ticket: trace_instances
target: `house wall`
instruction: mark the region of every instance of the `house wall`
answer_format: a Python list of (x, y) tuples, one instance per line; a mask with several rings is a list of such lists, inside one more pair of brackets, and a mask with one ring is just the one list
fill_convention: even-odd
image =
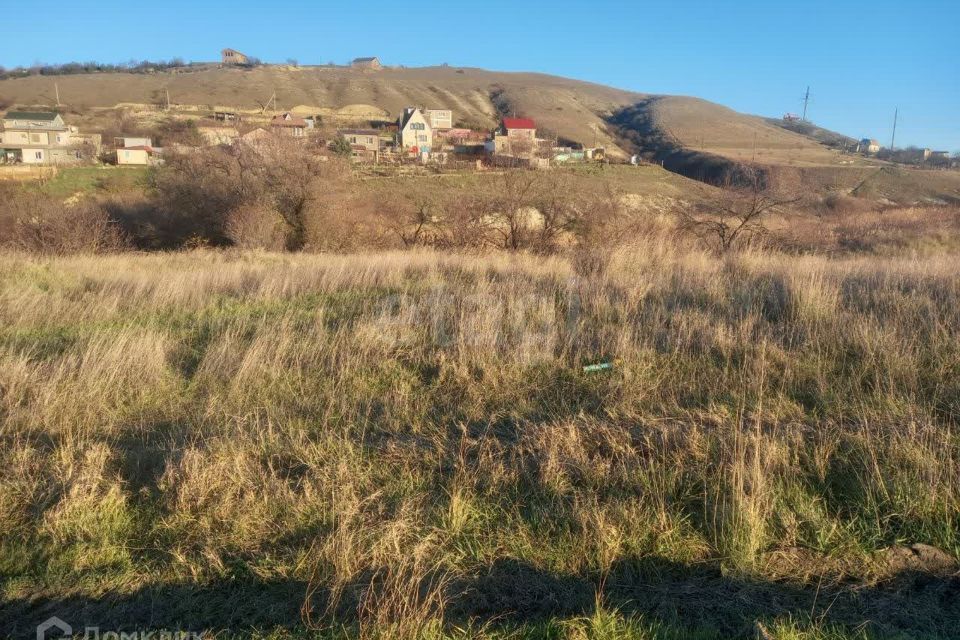
[(452, 128), (452, 110), (432, 109), (427, 111), (427, 116), (430, 124), (433, 129), (448, 129)]
[(29, 148), (24, 148), (22, 151), (22, 162), (25, 164), (45, 164), (47, 161), (47, 153), (45, 149)]
[(4, 130), (2, 137), (2, 142), (8, 144), (29, 144), (29, 134), (25, 131), (18, 131)]
[(535, 140), (536, 129), (509, 129), (507, 132), (507, 136), (512, 139), (523, 139), (532, 142)]
[(146, 150), (138, 149), (117, 149), (117, 161), (118, 165), (149, 165), (149, 156)]
[(146, 146), (152, 146), (152, 142), (151, 138), (131, 137), (125, 137), (121, 139), (123, 147)]
[(232, 52), (222, 52), (222, 64), (248, 64), (249, 61), (247, 56), (238, 52), (234, 51)]
[(365, 146), (368, 150), (379, 150), (379, 136), (351, 134), (348, 134), (344, 136), (351, 144), (361, 145)]
[(380, 69), (382, 66), (377, 58), (371, 61), (355, 61), (351, 63), (351, 66), (355, 68), (370, 69)]
[[(418, 109), (410, 118), (400, 133), (400, 146), (405, 149), (417, 147), (422, 151), (429, 152), (432, 147), (432, 129), (423, 114)], [(418, 127), (422, 124), (422, 128)]]

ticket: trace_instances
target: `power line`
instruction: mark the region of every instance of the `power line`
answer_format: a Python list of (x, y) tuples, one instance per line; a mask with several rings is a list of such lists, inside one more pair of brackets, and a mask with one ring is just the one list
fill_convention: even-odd
[(803, 105), (802, 121), (807, 121), (807, 115), (808, 105), (810, 97), (810, 88), (808, 85), (803, 99), (804, 107)]

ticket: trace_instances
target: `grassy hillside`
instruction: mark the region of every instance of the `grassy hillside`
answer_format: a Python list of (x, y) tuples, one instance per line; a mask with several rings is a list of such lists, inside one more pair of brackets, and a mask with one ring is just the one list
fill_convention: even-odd
[[(849, 138), (815, 127), (806, 127), (739, 113), (709, 101), (683, 96), (652, 96), (544, 74), (498, 72), (456, 67), (391, 68), (375, 72), (339, 67), (299, 67), (271, 65), (251, 69), (219, 68), (213, 65), (189, 71), (146, 74), (106, 73), (50, 77), (36, 76), (0, 81), (0, 98), (22, 105), (54, 105), (53, 82), (58, 84), (62, 101), (77, 112), (72, 118), (90, 128), (109, 127), (116, 119), (104, 108), (129, 108), (150, 121), (152, 105), (169, 93), (179, 115), (196, 117), (219, 107), (257, 113), (275, 92), (277, 109), (322, 115), (331, 124), (395, 118), (406, 105), (452, 108), (459, 124), (491, 129), (503, 113), (535, 117), (542, 133), (585, 144), (606, 146), (613, 156), (625, 157), (639, 149), (665, 161), (666, 167), (698, 179), (711, 179), (733, 164), (795, 169), (808, 189), (827, 192), (835, 182), (855, 184), (862, 171), (890, 165), (839, 151)], [(902, 189), (896, 184), (880, 189), (895, 194), (900, 191), (914, 198), (895, 199), (896, 203), (910, 205), (930, 200), (952, 200), (960, 188), (960, 172), (917, 172), (905, 174), (910, 185)], [(838, 180), (820, 180), (827, 168), (844, 176)]]
[[(612, 257), (606, 269), (579, 269), (579, 260), (495, 254), (483, 257), (419, 252), (337, 256), (209, 252), (39, 259), (11, 253), (0, 257), (0, 597), (0, 628), (20, 637), (54, 613), (79, 628), (162, 628), (259, 635), (346, 638), (754, 638), (761, 627), (774, 638), (952, 637), (960, 620), (956, 559), (960, 549), (960, 450), (955, 429), (960, 411), (960, 295), (953, 256), (834, 259), (751, 252), (722, 259), (653, 237)], [(609, 371), (584, 373), (583, 365), (612, 361)]]
[(651, 96), (616, 112), (610, 121), (626, 141), (625, 147), (642, 151), (665, 163), (666, 168), (697, 179), (720, 182), (743, 167), (756, 167), (774, 183), (789, 191), (805, 194), (840, 193), (887, 204), (916, 205), (935, 203), (954, 203), (960, 201), (960, 172), (910, 169), (841, 151), (845, 137), (816, 127), (804, 128), (741, 113), (697, 98), (674, 96)]

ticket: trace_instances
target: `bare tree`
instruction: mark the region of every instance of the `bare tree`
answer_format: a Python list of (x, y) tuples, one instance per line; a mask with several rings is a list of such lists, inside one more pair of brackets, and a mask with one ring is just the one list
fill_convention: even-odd
[(386, 189), (376, 194), (377, 198), (376, 212), (379, 223), (406, 248), (422, 245), (440, 246), (445, 244), (443, 228), (443, 215), (441, 211), (441, 203), (434, 190), (417, 190), (411, 193), (399, 191), (394, 184), (390, 184)]
[(4, 185), (0, 192), (0, 247), (12, 248), (31, 252), (62, 254), (82, 251), (99, 253), (122, 250), (127, 244), (118, 226), (110, 218), (106, 210), (98, 203), (87, 199), (67, 206), (61, 201), (36, 191), (23, 189), (18, 185)]
[(725, 253), (768, 234), (766, 220), (770, 215), (785, 206), (799, 201), (800, 197), (785, 194), (764, 185), (760, 176), (754, 174), (736, 183), (728, 181), (723, 185), (724, 193), (718, 199), (698, 205), (691, 209), (680, 210), (680, 230), (696, 236), (721, 253)]
[(156, 172), (154, 180), (158, 205), (181, 235), (202, 237), (212, 244), (229, 244), (231, 240), (227, 222), (242, 212), (243, 228), (253, 228), (250, 216), (257, 211), (273, 218), (279, 216), (286, 250), (303, 249), (307, 242), (307, 218), (315, 207), (325, 206), (327, 192), (344, 171), (343, 162), (336, 159), (324, 160), (318, 148), (310, 142), (282, 136), (275, 136), (259, 141), (256, 145), (240, 144), (227, 148), (209, 148), (191, 154), (168, 154), (165, 165)]

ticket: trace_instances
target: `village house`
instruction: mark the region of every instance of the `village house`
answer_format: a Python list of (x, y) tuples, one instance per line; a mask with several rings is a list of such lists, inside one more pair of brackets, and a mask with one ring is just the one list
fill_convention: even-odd
[(307, 120), (287, 112), (274, 116), (271, 120), (270, 125), (274, 130), (296, 138), (303, 137), (308, 126)]
[(928, 154), (928, 158), (948, 160), (950, 156), (949, 151), (943, 150), (933, 150)]
[(116, 137), (114, 140), (114, 145), (117, 149), (139, 146), (152, 146), (152, 139), (145, 137)]
[(115, 138), (116, 152), (116, 160), (118, 165), (127, 165), (146, 166), (158, 163), (162, 149), (153, 146), (151, 138), (127, 137)]
[(403, 113), (398, 121), (398, 143), (401, 149), (409, 151), (414, 154), (421, 154), (430, 153), (432, 146), (433, 135), (431, 127), (423, 113), (418, 108), (410, 107), (404, 109)]
[(354, 160), (379, 162), (380, 152), (380, 142), (379, 131), (372, 129), (342, 129), (338, 131), (338, 135), (343, 136), (351, 146), (351, 156)]
[(0, 161), (9, 162), (21, 162), (27, 164), (62, 164), (75, 163), (82, 159), (82, 140), (73, 138), (77, 133), (77, 129), (66, 125), (60, 114), (53, 112), (29, 111), (10, 111), (4, 116), (2, 136), (0, 140)]
[(536, 132), (536, 124), (531, 118), (504, 118), (501, 125), (494, 134), (491, 147), (494, 154), (512, 155), (518, 157), (531, 156), (537, 145)]
[(214, 118), (216, 121), (237, 123), (241, 122), (241, 117), (236, 112), (228, 111), (215, 111)]
[(858, 147), (858, 151), (865, 154), (875, 154), (879, 152), (881, 148), (878, 140), (865, 138), (860, 140)]
[(241, 66), (250, 64), (250, 58), (246, 55), (234, 49), (226, 48), (221, 51), (221, 63), (225, 66)]
[(431, 127), (434, 131), (451, 129), (453, 126), (453, 120), (452, 111), (448, 109), (426, 109), (426, 116)]
[(374, 70), (379, 70), (383, 68), (377, 56), (372, 57), (365, 57), (355, 58), (351, 63), (351, 67), (359, 69)]
[(119, 149), (117, 151), (117, 165), (128, 165), (147, 166), (158, 162), (159, 149), (148, 146), (136, 146)]

